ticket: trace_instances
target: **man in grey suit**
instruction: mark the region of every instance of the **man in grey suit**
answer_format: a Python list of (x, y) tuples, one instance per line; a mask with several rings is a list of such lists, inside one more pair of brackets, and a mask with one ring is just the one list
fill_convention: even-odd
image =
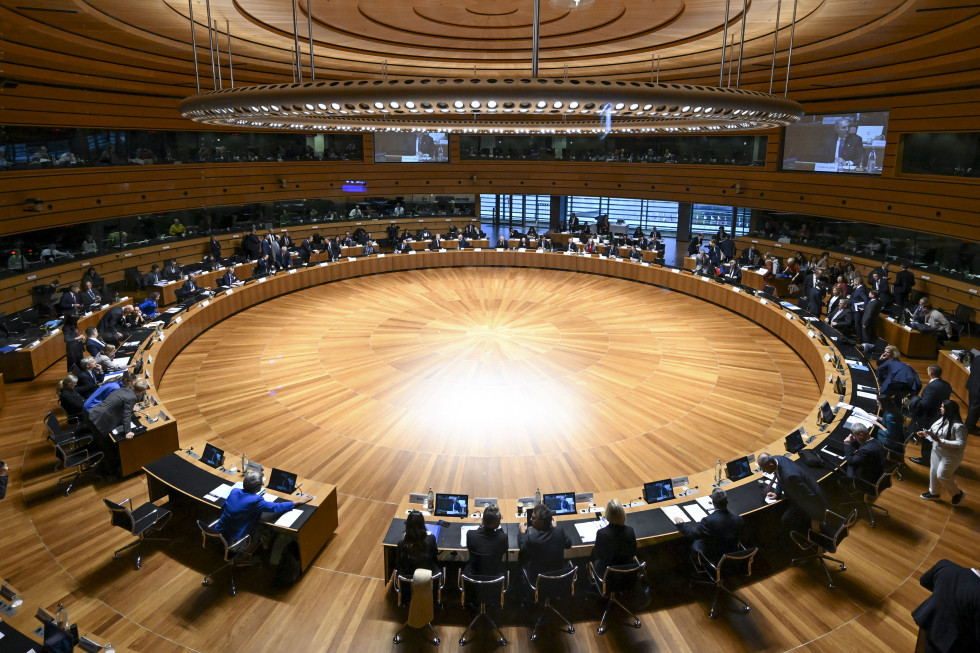
[(88, 414), (88, 420), (92, 428), (93, 437), (105, 456), (104, 463), (107, 471), (118, 475), (120, 471), (120, 464), (118, 450), (111, 436), (112, 431), (120, 427), (126, 428), (125, 438), (130, 439), (135, 436), (131, 426), (133, 420), (135, 403), (140, 402), (149, 386), (147, 380), (141, 379), (134, 382), (130, 379), (121, 382), (121, 387), (112, 393), (101, 403), (91, 409)]
[(787, 530), (802, 532), (808, 527), (815, 532), (821, 532), (821, 523), (829, 504), (825, 494), (816, 481), (811, 477), (795, 462), (783, 455), (772, 456), (766, 452), (758, 456), (759, 467), (767, 474), (774, 474), (775, 482), (766, 496), (770, 499), (786, 499), (790, 505), (782, 517), (782, 523)]

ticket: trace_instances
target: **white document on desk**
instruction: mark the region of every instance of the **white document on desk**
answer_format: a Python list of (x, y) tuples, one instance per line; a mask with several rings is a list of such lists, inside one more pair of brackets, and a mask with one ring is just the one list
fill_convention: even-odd
[(210, 494), (219, 498), (227, 499), (230, 493), (233, 488), (233, 486), (226, 484), (220, 485), (210, 492)]
[(878, 395), (873, 393), (861, 391), (860, 390), (855, 394), (859, 397), (870, 399), (877, 399)]
[(691, 517), (694, 521), (699, 522), (707, 516), (707, 514), (698, 503), (684, 504), (682, 507)]
[(706, 511), (713, 511), (714, 509), (713, 503), (710, 496), (704, 496), (696, 499), (697, 503), (700, 504), (701, 508)]
[(671, 523), (675, 523), (675, 520), (679, 518), (684, 522), (690, 522), (691, 520), (685, 512), (678, 506), (674, 505), (661, 507), (661, 509), (668, 518)]
[(595, 520), (593, 521), (589, 521), (577, 523), (575, 525), (576, 530), (584, 543), (594, 543), (596, 539), (598, 530), (604, 526), (603, 520)]
[(460, 546), (467, 547), (467, 541), (468, 533), (472, 531), (476, 530), (480, 527), (477, 525), (466, 525), (461, 527)]
[(291, 527), (303, 512), (301, 509), (292, 509), (282, 514), (275, 522), (276, 526), (288, 528)]

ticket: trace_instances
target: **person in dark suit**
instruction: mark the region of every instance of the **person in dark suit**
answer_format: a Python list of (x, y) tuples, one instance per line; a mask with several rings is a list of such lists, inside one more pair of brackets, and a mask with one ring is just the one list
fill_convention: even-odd
[(827, 322), (832, 327), (836, 329), (845, 335), (850, 335), (854, 333), (854, 322), (850, 299), (843, 297), (837, 303), (833, 312), (828, 312)]
[(504, 572), (503, 560), (508, 548), (508, 538), (506, 533), (499, 528), (501, 517), (499, 508), (494, 504), (484, 509), (481, 527), (468, 533), (466, 543), (469, 559), (464, 568), (464, 573), (468, 576), (497, 576)]
[(308, 266), (310, 262), (313, 252), (312, 236), (307, 236), (301, 243), (299, 249), (299, 256), (301, 261), (304, 266)]
[(256, 231), (253, 227), (249, 233), (243, 237), (241, 245), (242, 249), (249, 260), (256, 260), (259, 258), (261, 251), (261, 243)]
[(256, 263), (253, 269), (253, 278), (258, 278), (267, 276), (273, 272), (273, 269), (269, 261), (269, 258), (267, 254), (262, 254)]
[(133, 377), (128, 377), (121, 381), (120, 388), (106, 397), (101, 403), (93, 407), (89, 412), (88, 419), (95, 429), (106, 435), (121, 426), (126, 428), (125, 438), (129, 439), (135, 435), (130, 428), (133, 418), (135, 404), (142, 399), (148, 387), (147, 382), (143, 379), (133, 382)]
[(443, 248), (442, 240), (439, 234), (436, 234), (433, 239), (430, 243), (428, 249), (431, 251), (437, 251)]
[(91, 310), (101, 304), (102, 298), (95, 290), (91, 282), (86, 280), (81, 292), (81, 300), (85, 310)]
[(335, 262), (339, 260), (342, 255), (342, 250), (341, 245), (339, 240), (336, 236), (329, 242), (329, 254), (331, 262)]
[(872, 290), (869, 294), (869, 299), (861, 315), (861, 329), (860, 333), (863, 343), (873, 343), (877, 336), (878, 319), (883, 307), (883, 303), (879, 296), (878, 291)]
[(573, 240), (569, 239), (564, 249), (570, 252), (578, 252), (578, 246)]
[(196, 273), (190, 273), (187, 279), (181, 287), (181, 291), (188, 296), (193, 295), (203, 290), (208, 290), (198, 286), (196, 278), (197, 277)]
[(466, 249), (471, 247), (470, 243), (468, 242), (463, 234), (461, 234), (458, 239), (457, 249)]
[(94, 392), (103, 381), (104, 375), (93, 357), (86, 356), (71, 370), (71, 374), (76, 377), (78, 382), (76, 388), (81, 395), (86, 398)]
[(85, 331), (85, 343), (84, 348), (93, 357), (98, 355), (107, 344), (100, 339), (98, 329), (95, 327), (88, 327)]
[(292, 257), (287, 247), (284, 246), (280, 248), (278, 253), (277, 264), (280, 270), (287, 270), (293, 268), (293, 262)]
[(729, 512), (727, 492), (717, 487), (711, 494), (711, 499), (714, 510), (699, 522), (685, 522), (679, 518), (675, 520), (679, 531), (688, 539), (693, 541), (691, 549), (696, 560), (700, 556), (716, 564), (724, 554), (737, 551), (739, 547), (739, 540), (744, 524), (742, 516)]
[(377, 249), (375, 245), (374, 241), (369, 241), (362, 247), (361, 256), (369, 256), (377, 254)]
[(178, 281), (182, 275), (181, 269), (178, 265), (176, 259), (171, 259), (164, 268), (162, 274), (163, 278), (168, 281)]
[(825, 287), (820, 281), (809, 287), (807, 294), (807, 298), (808, 302), (807, 309), (810, 313), (818, 318), (821, 316), (824, 298), (826, 293)]
[(233, 268), (228, 268), (223, 276), (220, 278), (219, 285), (228, 288), (239, 282), (239, 280)]
[(199, 272), (211, 272), (216, 268), (216, 263), (209, 253), (203, 258), (201, 263)]
[(580, 223), (576, 213), (572, 212), (568, 222), (568, 231), (575, 233), (580, 230)]
[(209, 249), (210, 255), (215, 262), (220, 261), (221, 257), (221, 246), (220, 242), (216, 240), (215, 236), (211, 236), (209, 242)]
[(80, 285), (74, 282), (70, 287), (68, 291), (64, 292), (59, 299), (57, 307), (60, 315), (65, 315), (77, 313), (82, 306), (82, 300), (80, 292)]
[(313, 497), (304, 494), (291, 501), (283, 501), (271, 502), (264, 499), (258, 494), (264, 482), (260, 471), (250, 471), (245, 474), (241, 488), (232, 489), (222, 508), (221, 513), (215, 527), (224, 537), (229, 544), (235, 543), (247, 535), (251, 535), (263, 512), (279, 514), (292, 510), (296, 505), (308, 503)]
[(504, 237), (500, 236), (497, 241), (495, 247), (497, 249), (502, 249), (506, 250), (509, 249), (509, 244), (508, 240)]
[[(884, 447), (878, 440), (871, 438), (867, 427), (861, 424), (856, 424), (851, 427), (851, 434), (844, 439), (846, 468), (845, 472), (846, 478), (854, 482), (854, 479), (859, 479), (872, 486), (876, 483), (883, 473), (886, 454)], [(861, 485), (855, 484), (856, 489), (864, 489)]]
[(835, 163), (839, 166), (846, 166), (863, 165), (863, 139), (855, 133), (849, 133), (853, 121), (847, 117), (841, 117), (836, 123), (833, 137), (826, 141), (820, 161)]
[(58, 391), (59, 404), (68, 417), (80, 417), (84, 412), (84, 406), (85, 398), (78, 392), (77, 388), (78, 378), (71, 374), (67, 374), (57, 385)]
[(592, 563), (596, 573), (602, 576), (609, 565), (623, 565), (633, 563), (637, 548), (636, 538), (634, 530), (631, 526), (626, 525), (626, 516), (624, 508), (618, 499), (612, 499), (607, 503), (605, 514), (608, 525), (597, 531), (595, 544), (591, 554)]
[[(952, 393), (951, 385), (942, 378), (942, 368), (938, 365), (928, 365), (927, 372), (930, 379), (922, 389), (917, 401), (910, 403), (910, 416), (913, 421), (912, 430), (916, 431), (928, 428), (941, 417), (940, 411), (942, 403), (950, 398)], [(932, 449), (932, 441), (923, 438), (920, 458), (910, 458), (911, 462), (929, 467)]]
[(807, 474), (803, 468), (787, 457), (782, 455), (773, 456), (764, 452), (758, 458), (758, 463), (763, 472), (774, 475), (775, 485), (771, 485), (767, 495), (769, 499), (786, 499), (789, 505), (782, 517), (782, 524), (789, 531), (804, 532), (808, 527), (815, 532), (820, 532), (825, 512), (829, 506), (826, 496), (815, 480)]
[(435, 537), (426, 530), (424, 519), (421, 512), (412, 510), (405, 520), (405, 533), (397, 545), (396, 566), (399, 575), (408, 577), (412, 577), (416, 569), (421, 568), (430, 569), (435, 575), (439, 570), (437, 562), (438, 549)]
[(565, 565), (564, 550), (571, 547), (570, 538), (557, 524), (550, 509), (542, 503), (534, 507), (532, 514), (532, 524), (529, 528), (526, 523), (521, 523), (519, 527), (518, 543), (519, 547), (519, 560), (530, 581), (534, 584), (539, 573), (554, 571), (561, 569)]
[(980, 649), (980, 569), (964, 567), (943, 558), (920, 577), (920, 584), (933, 593), (912, 612), (913, 619), (920, 628), (919, 639), (926, 653), (969, 653)]
[(643, 261), (643, 256), (641, 251), (637, 249), (635, 245), (630, 247), (629, 254), (629, 259), (636, 261)]
[(742, 283), (742, 271), (740, 266), (738, 260), (734, 258), (729, 258), (729, 269), (724, 275), (725, 280), (731, 283)]
[(413, 250), (410, 244), (410, 241), (406, 239), (407, 240), (400, 240), (396, 241), (394, 248), (394, 253), (399, 254), (405, 254)]
[(891, 297), (890, 284), (887, 276), (882, 276), (879, 272), (874, 272), (872, 275), (872, 280), (871, 285), (873, 289), (877, 291), (878, 295), (882, 302), (883, 307), (888, 306), (892, 301)]
[(900, 271), (896, 275), (895, 281), (893, 285), (893, 301), (899, 304), (901, 316), (905, 317), (905, 312), (909, 306), (910, 293), (916, 284), (914, 274), (910, 271), (908, 263), (902, 263)]
[(164, 279), (162, 272), (161, 272), (159, 264), (153, 264), (150, 270), (144, 277), (144, 285), (154, 285), (163, 281)]

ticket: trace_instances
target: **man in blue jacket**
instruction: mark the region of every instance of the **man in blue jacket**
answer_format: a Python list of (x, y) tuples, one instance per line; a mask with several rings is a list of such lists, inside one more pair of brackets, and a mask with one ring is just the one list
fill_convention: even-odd
[(249, 471), (244, 477), (242, 489), (235, 488), (230, 493), (223, 506), (216, 528), (230, 545), (252, 533), (263, 512), (284, 513), (294, 508), (296, 504), (305, 504), (313, 498), (309, 495), (303, 494), (294, 501), (268, 502), (258, 494), (263, 485), (262, 474), (256, 471)]

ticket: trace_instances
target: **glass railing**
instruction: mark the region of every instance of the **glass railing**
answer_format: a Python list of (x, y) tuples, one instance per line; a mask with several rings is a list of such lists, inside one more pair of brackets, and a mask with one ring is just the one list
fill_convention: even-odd
[(761, 166), (765, 164), (767, 135), (683, 135), (648, 137), (618, 136), (598, 137), (543, 135), (488, 135), (464, 134), (460, 137), (461, 160), (516, 160), (549, 161), (616, 162), (637, 163), (745, 166)]
[(15, 170), (76, 167), (197, 163), (229, 163), (297, 161), (363, 161), (363, 137), (358, 134), (294, 134), (247, 132), (189, 132), (150, 130), (128, 130), (0, 126), (0, 170)]
[(959, 132), (957, 133), (920, 133), (903, 135), (901, 143), (901, 172), (907, 174), (935, 175), (980, 178), (980, 132)]

